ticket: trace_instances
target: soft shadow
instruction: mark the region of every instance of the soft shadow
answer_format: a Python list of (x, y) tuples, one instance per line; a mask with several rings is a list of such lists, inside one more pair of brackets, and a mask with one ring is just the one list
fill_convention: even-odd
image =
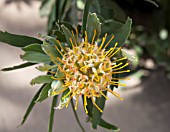
[(169, 131), (170, 127), (169, 125), (170, 119), (170, 111), (169, 113), (170, 107), (170, 80), (168, 80), (166, 76), (166, 71), (165, 73), (164, 69), (158, 69), (158, 70), (151, 73), (149, 77), (145, 78), (141, 83), (143, 88), (142, 92), (133, 96), (132, 99), (134, 102), (134, 104), (140, 104), (140, 107), (143, 108), (144, 112), (147, 111), (147, 116), (150, 121), (151, 123), (152, 121), (153, 129), (154, 130), (158, 129), (157, 128), (162, 131)]

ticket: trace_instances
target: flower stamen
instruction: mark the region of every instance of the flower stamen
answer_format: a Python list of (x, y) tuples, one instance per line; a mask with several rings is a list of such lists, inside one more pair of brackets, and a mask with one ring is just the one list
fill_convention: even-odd
[(64, 99), (71, 94), (71, 90), (63, 97), (61, 98)]
[(63, 56), (63, 55), (56, 45), (54, 45), (58, 52)]
[(113, 54), (109, 55), (110, 58), (114, 56), (119, 50), (120, 52), (121, 47), (119, 47)]
[(126, 63), (126, 64), (118, 68), (111, 70), (114, 71), (119, 70), (124, 68), (124, 67), (128, 66), (128, 63)]
[(52, 79), (57, 80), (65, 80), (65, 78), (57, 78), (53, 76), (51, 76)]
[(127, 59), (127, 57), (125, 57), (118, 59), (111, 62), (114, 63), (120, 61)]
[(92, 102), (95, 107), (102, 113), (103, 112), (98, 106), (95, 102), (92, 96), (91, 98)]
[[(67, 97), (68, 101), (66, 103), (66, 108), (67, 108), (72, 98), (76, 99), (76, 103), (74, 109), (77, 110), (79, 97), (83, 95), (84, 97), (84, 108), (86, 113), (88, 113), (87, 106), (88, 101), (87, 98), (90, 99), (95, 107), (101, 112), (104, 111), (95, 103), (96, 99), (102, 97), (107, 100), (108, 98), (105, 93), (109, 92), (121, 100), (123, 100), (119, 94), (110, 89), (110, 85), (117, 86), (125, 86), (125, 84), (119, 83), (119, 80), (129, 80), (129, 78), (112, 78), (115, 76), (112, 74), (119, 74), (127, 72), (130, 72), (130, 70), (123, 70), (124, 67), (128, 66), (128, 63), (123, 63), (122, 59), (124, 60), (128, 58), (124, 57), (117, 59), (117, 56), (114, 57), (115, 54), (120, 51), (121, 47), (116, 48), (119, 43), (115, 43), (114, 46), (107, 50), (105, 49), (111, 46), (109, 46), (114, 38), (113, 34), (110, 39), (106, 42), (107, 33), (103, 38), (100, 46), (99, 47), (95, 41), (97, 33), (97, 30), (94, 30), (91, 42), (88, 42), (88, 36), (86, 30), (84, 33), (84, 39), (81, 43), (77, 41), (78, 39), (78, 30), (76, 27), (76, 35), (72, 31), (72, 37), (68, 39), (72, 47), (62, 47), (61, 43), (58, 42), (60, 46), (55, 46), (56, 50), (61, 54), (61, 58), (49, 55), (51, 59), (58, 67), (59, 72), (63, 73), (63, 77), (57, 78), (54, 74), (51, 78), (55, 80), (60, 80), (64, 83), (61, 87), (65, 88), (59, 91), (54, 91), (54, 95), (66, 90), (69, 90), (69, 92), (61, 98), (64, 99)], [(61, 46), (61, 51), (60, 49)]]
[(84, 96), (84, 108), (87, 115), (88, 112), (86, 107), (87, 105), (87, 99), (85, 94)]
[[(72, 33), (74, 39), (75, 37), (73, 30), (71, 31)], [(77, 46), (77, 43), (75, 39), (74, 40), (75, 46)]]
[(104, 47), (103, 49), (107, 49), (106, 48), (110, 43), (113, 39), (114, 37), (114, 36), (113, 34), (111, 38)]
[(108, 100), (108, 97), (101, 91), (99, 91), (102, 96), (107, 100)]
[(75, 110), (77, 110), (78, 102), (79, 96), (79, 94), (77, 98), (76, 96), (76, 101)]
[(130, 70), (126, 70), (124, 71), (112, 72), (112, 74), (117, 74), (121, 73), (130, 72)]
[(72, 45), (73, 50), (75, 48), (71, 37), (70, 39), (69, 39)]
[(107, 32), (104, 37), (102, 39), (102, 43), (99, 48), (100, 51), (106, 39), (107, 35)]
[(61, 49), (66, 53), (66, 51), (61, 44), (59, 40), (56, 40), (58, 43)]
[(121, 95), (117, 93), (108, 88), (105, 88), (105, 89), (115, 96), (121, 100), (125, 100), (119, 96)]
[(94, 40), (96, 36), (96, 30), (94, 30), (94, 33), (91, 44), (95, 43), (94, 42)]

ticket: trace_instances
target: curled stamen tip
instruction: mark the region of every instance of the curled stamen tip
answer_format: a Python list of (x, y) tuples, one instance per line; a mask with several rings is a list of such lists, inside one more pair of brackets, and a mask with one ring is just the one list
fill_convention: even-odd
[(118, 44), (118, 42), (116, 42), (115, 45), (116, 47)]

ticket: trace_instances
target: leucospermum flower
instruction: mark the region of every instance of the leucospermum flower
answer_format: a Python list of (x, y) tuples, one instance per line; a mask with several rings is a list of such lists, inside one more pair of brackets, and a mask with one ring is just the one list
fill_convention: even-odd
[[(61, 58), (50, 55), (51, 59), (58, 68), (58, 72), (63, 76), (57, 77), (55, 76), (56, 74), (52, 77), (54, 80), (52, 84), (52, 90), (48, 91), (50, 95), (57, 95), (67, 90), (68, 90), (67, 94), (61, 98), (66, 99), (66, 103), (64, 106), (68, 107), (69, 103), (73, 97), (76, 101), (75, 110), (77, 109), (79, 99), (83, 94), (84, 98), (84, 108), (87, 114), (88, 112), (86, 108), (87, 104), (87, 98), (91, 98), (93, 104), (101, 113), (102, 111), (95, 102), (95, 99), (103, 96), (107, 99), (109, 98), (102, 92), (107, 91), (109, 92), (121, 100), (124, 98), (121, 98), (119, 93), (117, 93), (110, 89), (110, 85), (125, 86), (125, 84), (118, 83), (120, 79), (129, 79), (127, 78), (113, 78), (111, 74), (119, 74), (131, 71), (129, 70), (120, 70), (129, 65), (127, 63), (123, 64), (123, 60), (127, 59), (126, 57), (118, 58), (115, 56), (121, 49), (121, 47), (117, 48), (118, 43), (112, 44), (111, 42), (114, 37), (113, 35), (107, 43), (106, 40), (107, 34), (103, 37), (102, 42), (99, 46), (97, 42), (95, 42), (96, 30), (94, 30), (94, 34), (91, 42), (88, 41), (88, 35), (85, 31), (85, 36), (82, 42), (80, 42), (71, 38), (70, 39), (71, 44), (71, 48), (62, 46), (58, 40), (60, 47), (55, 46), (57, 52), (59, 52), (62, 57)], [(57, 89), (55, 88), (56, 85), (59, 85), (63, 88)], [(114, 45), (108, 50), (106, 50), (108, 45)], [(74, 37), (77, 38), (79, 37)]]

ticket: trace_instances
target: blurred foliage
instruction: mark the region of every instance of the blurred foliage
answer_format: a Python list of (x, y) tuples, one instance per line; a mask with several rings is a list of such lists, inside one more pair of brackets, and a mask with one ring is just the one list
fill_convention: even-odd
[(145, 69), (144, 64), (147, 59), (152, 59), (155, 65), (159, 67), (159, 66), (163, 66), (168, 70), (170, 66), (170, 35), (169, 37), (170, 29), (170, 7), (169, 9), (170, 1), (168, 0), (157, 0), (153, 1), (158, 5), (158, 7), (151, 3), (147, 1), (139, 0), (124, 0), (124, 2), (120, 2), (119, 0), (115, 0), (116, 2), (123, 11), (126, 12), (126, 15), (130, 16), (133, 20), (132, 32), (127, 43), (128, 44), (127, 48), (135, 50), (140, 61), (138, 62), (144, 62), (142, 63), (138, 63), (138, 67), (143, 67)]

